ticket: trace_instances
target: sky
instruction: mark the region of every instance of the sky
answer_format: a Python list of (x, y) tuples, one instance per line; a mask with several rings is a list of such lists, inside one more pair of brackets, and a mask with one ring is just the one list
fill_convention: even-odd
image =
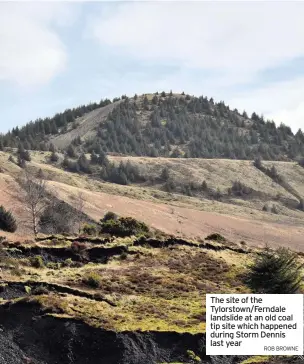
[(38, 118), (52, 116), (57, 112), (83, 104), (121, 96), (165, 91), (184, 92), (192, 95), (212, 97), (217, 101), (223, 101), (231, 107), (250, 114), (254, 111), (268, 119), (273, 119), (278, 125), (282, 122), (290, 126), (294, 132), (304, 127), (304, 2), (246, 1), (138, 1), (62, 2), (58, 1), (20, 2), (7, 1), (0, 4), (0, 133)]

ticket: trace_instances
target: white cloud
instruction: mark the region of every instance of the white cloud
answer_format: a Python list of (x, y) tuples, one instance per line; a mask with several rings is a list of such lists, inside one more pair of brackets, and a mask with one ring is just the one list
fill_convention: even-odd
[[(304, 114), (303, 98), (304, 79), (272, 84), (266, 87), (262, 82), (257, 90), (236, 95), (233, 87), (255, 82), (261, 70), (272, 69), (296, 58), (304, 56), (304, 22), (304, 2), (183, 2), (138, 2), (115, 4), (115, 8), (110, 7), (106, 12), (103, 6), (101, 14), (96, 14), (88, 20), (87, 34), (97, 40), (101, 46), (110, 46), (122, 57), (129, 57), (145, 63), (164, 65), (177, 65), (182, 70), (161, 80), (153, 80), (149, 83), (151, 92), (154, 90), (153, 86), (162, 85), (167, 89), (180, 90), (210, 96), (221, 99), (240, 110), (256, 111), (270, 117), (274, 117), (277, 122), (283, 121), (292, 125), (294, 130), (303, 126)], [(213, 75), (211, 79), (197, 79), (189, 78), (187, 70), (203, 69)], [(146, 89), (146, 85), (141, 86)]]
[(101, 43), (119, 48), (124, 53), (145, 61), (152, 61), (176, 63), (186, 67), (197, 67), (229, 73), (235, 78), (244, 81), (253, 78), (257, 71), (279, 64), (285, 61), (304, 54), (304, 45), (303, 41), (304, 29), (303, 19), (304, 13), (304, 3), (280, 2), (273, 3), (235, 2), (228, 3), (204, 2), (184, 2), (180, 3), (160, 2), (142, 3), (137, 2), (117, 5), (114, 12), (97, 15), (90, 23), (91, 34)]
[(63, 25), (63, 19), (68, 19), (65, 6), (58, 3), (10, 3), (0, 2), (0, 81), (8, 81), (23, 87), (41, 85), (47, 83), (65, 67), (67, 59), (65, 48), (62, 42), (54, 29), (54, 26)]

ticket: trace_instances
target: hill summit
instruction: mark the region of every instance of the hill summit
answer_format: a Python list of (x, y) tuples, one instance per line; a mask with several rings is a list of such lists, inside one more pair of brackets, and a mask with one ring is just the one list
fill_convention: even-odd
[(266, 160), (279, 160), (286, 161), (304, 158), (304, 135), (301, 129), (294, 135), (290, 128), (282, 123), (278, 128), (273, 121), (266, 120), (255, 112), (249, 117), (245, 111), (241, 113), (237, 109), (231, 110), (223, 101), (216, 103), (213, 99), (202, 96), (196, 97), (184, 94), (158, 93), (152, 94), (147, 94), (130, 98), (126, 96), (119, 98), (102, 100), (101, 102), (66, 110), (51, 118), (41, 119), (31, 122), (20, 128), (14, 128), (8, 133), (0, 137), (0, 149), (7, 147), (17, 147), (21, 142), (25, 149), (40, 150), (48, 150), (54, 146), (60, 149), (66, 149), (71, 146), (80, 152), (89, 153), (116, 153), (127, 155), (156, 157), (219, 158), (251, 160), (259, 156)]

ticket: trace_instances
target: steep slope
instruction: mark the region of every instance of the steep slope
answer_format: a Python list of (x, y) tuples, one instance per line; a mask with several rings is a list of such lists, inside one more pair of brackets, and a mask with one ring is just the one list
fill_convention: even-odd
[(63, 149), (70, 145), (72, 141), (80, 137), (84, 141), (96, 137), (96, 129), (99, 124), (105, 121), (109, 113), (116, 107), (119, 101), (97, 109), (86, 114), (82, 117), (78, 118), (75, 125), (71, 125), (66, 132), (56, 136), (50, 138), (49, 141), (58, 148)]

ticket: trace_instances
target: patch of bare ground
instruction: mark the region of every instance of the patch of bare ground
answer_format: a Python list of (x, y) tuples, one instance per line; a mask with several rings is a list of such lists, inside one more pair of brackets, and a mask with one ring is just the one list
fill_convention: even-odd
[(120, 101), (116, 102), (90, 112), (82, 117), (76, 120), (78, 126), (74, 130), (73, 128), (67, 132), (63, 134), (57, 136), (51, 139), (51, 141), (56, 147), (60, 148), (64, 148), (68, 146), (75, 138), (80, 137), (84, 140), (96, 135), (96, 128), (100, 122), (104, 121), (108, 115), (119, 102)]
[[(304, 226), (260, 221), (237, 217), (230, 216), (192, 209), (133, 199), (127, 197), (111, 195), (99, 192), (81, 190), (85, 195), (85, 212), (94, 219), (98, 220), (103, 216), (106, 211), (113, 211), (123, 216), (130, 216), (143, 221), (152, 227), (163, 231), (169, 234), (175, 234), (189, 238), (198, 237), (204, 237), (209, 234), (216, 231), (233, 241), (244, 241), (258, 246), (262, 246), (266, 243), (273, 246), (289, 246), (297, 250), (304, 250), (302, 243), (302, 239), (304, 231)], [(76, 187), (69, 186), (56, 182), (50, 182), (60, 198), (69, 203), (73, 203), (73, 196), (76, 196), (80, 189)]]

